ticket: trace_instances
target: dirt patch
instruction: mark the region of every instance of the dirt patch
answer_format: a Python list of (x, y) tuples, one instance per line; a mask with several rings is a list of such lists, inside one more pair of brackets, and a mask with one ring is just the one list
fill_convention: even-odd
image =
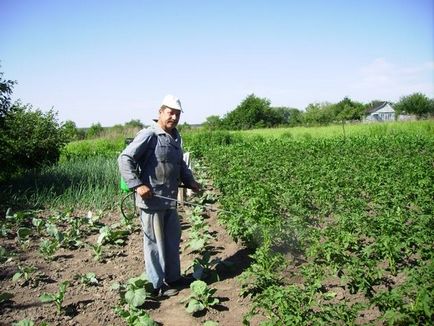
[[(37, 325), (43, 321), (51, 325), (122, 325), (127, 324), (112, 309), (119, 304), (119, 296), (111, 287), (114, 282), (124, 283), (130, 278), (139, 276), (144, 270), (141, 229), (129, 235), (127, 242), (122, 246), (104, 246), (105, 254), (107, 258), (99, 262), (94, 260), (90, 247), (82, 247), (75, 250), (61, 249), (57, 251), (52, 261), (44, 260), (38, 251), (39, 241), (36, 235), (32, 236), (32, 240), (28, 249), (22, 251), (13, 238), (1, 238), (1, 246), (18, 254), (14, 259), (3, 264), (0, 273), (0, 292), (14, 294), (11, 299), (0, 304), (1, 321), (0, 325), (11, 325), (15, 322), (25, 319), (33, 320)], [(216, 295), (220, 300), (220, 305), (196, 318), (187, 313), (181, 300), (190, 295), (190, 288), (182, 289), (177, 296), (162, 300), (145, 303), (147, 311), (153, 319), (161, 325), (201, 325), (204, 321), (213, 320), (222, 325), (242, 325), (243, 316), (249, 311), (249, 300), (239, 296), (240, 286), (236, 278), (249, 264), (248, 250), (231, 239), (219, 223), (214, 213), (209, 213), (206, 220), (214, 237), (211, 244), (215, 257), (232, 262), (235, 268), (219, 270), (220, 280), (209, 285), (217, 290)], [(70, 281), (63, 304), (64, 312), (57, 314), (54, 304), (40, 302), (39, 297), (44, 292), (52, 293), (57, 291), (61, 281)], [(13, 282), (12, 278), (18, 265), (33, 265), (37, 268), (40, 279), (38, 284), (20, 285), (24, 282)], [(181, 248), (181, 262), (183, 271), (191, 264), (195, 256), (185, 248), (189, 225), (186, 218), (189, 208), (179, 210), (183, 225)], [(85, 285), (75, 278), (77, 274), (84, 274), (90, 272), (95, 273), (99, 283), (93, 287)], [(111, 213), (103, 218), (102, 222), (108, 225), (119, 222), (119, 214)], [(87, 243), (94, 243), (98, 234), (91, 234), (82, 240)], [(48, 215), (43, 212), (40, 216)]]

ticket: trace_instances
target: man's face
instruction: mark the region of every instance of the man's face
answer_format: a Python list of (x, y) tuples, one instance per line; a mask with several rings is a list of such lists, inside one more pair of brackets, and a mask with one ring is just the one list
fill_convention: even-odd
[(158, 122), (162, 129), (166, 131), (170, 131), (177, 126), (178, 123), (180, 118), (181, 111), (179, 110), (173, 109), (166, 107), (160, 109), (159, 114), (159, 118)]

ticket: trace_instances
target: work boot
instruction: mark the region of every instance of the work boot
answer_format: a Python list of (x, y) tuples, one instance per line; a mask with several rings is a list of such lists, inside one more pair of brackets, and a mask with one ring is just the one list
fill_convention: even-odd
[(153, 290), (152, 295), (153, 296), (158, 298), (167, 297), (171, 297), (176, 295), (180, 292), (178, 290), (167, 285), (168, 284), (163, 283), (163, 285), (159, 288)]

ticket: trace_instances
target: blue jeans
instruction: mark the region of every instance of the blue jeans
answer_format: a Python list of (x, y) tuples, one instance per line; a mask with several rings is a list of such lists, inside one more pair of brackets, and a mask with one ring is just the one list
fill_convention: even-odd
[(178, 215), (175, 209), (153, 211), (141, 209), (141, 222), (144, 235), (144, 253), (145, 267), (148, 278), (155, 289), (160, 288), (164, 282), (172, 282), (177, 280), (181, 277), (180, 266), (180, 258), (179, 251), (181, 235), (181, 228)]

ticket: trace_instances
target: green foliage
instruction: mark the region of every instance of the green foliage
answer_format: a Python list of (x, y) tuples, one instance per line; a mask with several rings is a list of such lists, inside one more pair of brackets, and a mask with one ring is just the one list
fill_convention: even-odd
[(201, 325), (204, 326), (218, 326), (219, 324), (220, 323), (210, 320), (206, 321)]
[(420, 117), (424, 116), (433, 115), (434, 113), (434, 99), (432, 98), (430, 99), (425, 95), (421, 93), (415, 93), (410, 95), (401, 97), (398, 103), (396, 103), (395, 108), (397, 112), (402, 113), (410, 114), (414, 114)]
[(312, 103), (307, 106), (304, 116), (304, 122), (308, 125), (316, 125), (321, 124), (323, 125), (331, 123), (334, 119), (332, 114), (331, 103)]
[(158, 324), (154, 321), (152, 319), (146, 311), (142, 309), (138, 309), (130, 306), (126, 307), (122, 307), (118, 306), (114, 308), (115, 312), (122, 318), (124, 319), (127, 325), (132, 326), (157, 326)]
[(244, 99), (235, 109), (227, 114), (222, 120), (222, 124), (226, 129), (239, 130), (274, 126), (283, 122), (279, 120), (279, 116), (276, 111), (273, 111), (270, 107), (270, 100), (258, 97), (253, 94), (251, 94)]
[[(312, 137), (261, 139), (251, 139), (222, 146), (214, 144), (201, 152), (214, 183), (221, 193), (219, 201), (225, 211), (218, 215), (231, 234), (257, 251), (252, 255), (253, 263), (243, 276), (246, 281), (242, 289), (253, 298), (253, 314), (263, 314), (268, 320), (268, 324), (354, 324), (364, 309), (376, 309), (381, 316), (372, 323), (383, 322), (405, 324), (429, 323), (432, 318), (433, 304), (432, 270), (433, 216), (432, 196), (434, 181), (432, 158), (434, 139), (431, 132), (412, 130), (374, 129), (366, 127), (369, 132), (343, 137)], [(289, 270), (282, 270), (286, 264), (279, 252), (284, 253), (290, 264)], [(336, 288), (344, 292), (344, 297), (338, 297)]]
[(197, 280), (190, 284), (191, 295), (183, 301), (187, 303), (185, 304), (187, 313), (193, 314), (205, 310), (209, 309), (209, 308), (219, 304), (219, 299), (212, 296), (216, 293), (216, 289), (209, 288), (205, 282), (200, 280)]
[(273, 252), (270, 247), (271, 241), (268, 237), (263, 245), (252, 255), (250, 256), (253, 260), (253, 264), (241, 275), (240, 279), (242, 282), (242, 288), (241, 295), (246, 296), (246, 295), (259, 293), (272, 286), (276, 285), (278, 286), (283, 284), (281, 275), (279, 274), (286, 268), (286, 263), (283, 255)]
[(278, 117), (277, 120), (280, 125), (294, 126), (302, 124), (303, 120), (303, 113), (299, 110), (295, 108), (279, 107), (272, 107), (272, 109)]
[(62, 129), (65, 136), (67, 142), (74, 141), (79, 139), (79, 132), (74, 121), (68, 120), (62, 124)]
[(16, 81), (9, 80), (5, 79), (3, 79), (4, 73), (0, 71), (0, 128), (3, 129), (4, 125), (4, 120), (7, 114), (10, 112), (11, 108), (11, 95), (13, 91), (13, 88), (16, 83)]
[(113, 290), (117, 290), (120, 295), (121, 300), (121, 304), (114, 308), (115, 312), (126, 321), (127, 325), (140, 326), (146, 325), (153, 326), (157, 325), (145, 311), (140, 308), (145, 302), (148, 297), (150, 297), (153, 286), (147, 279), (145, 273), (144, 273), (137, 277), (131, 278), (124, 284), (115, 283), (111, 286)]
[(31, 320), (26, 319), (22, 320), (18, 322), (13, 324), (13, 326), (33, 326), (36, 324)]
[(92, 254), (94, 258), (94, 260), (99, 261), (101, 261), (103, 257), (103, 245), (100, 243), (97, 243), (93, 244), (89, 244), (89, 245), (92, 250)]
[(45, 113), (39, 110), (32, 110), (31, 105), (24, 106), (19, 103), (15, 103), (13, 107), (4, 118), (4, 124), (1, 128), (0, 139), (0, 164), (2, 167), (0, 174), (0, 180), (4, 180), (8, 176), (30, 169), (40, 167), (47, 164), (52, 164), (58, 161), (61, 149), (65, 145), (66, 139), (61, 127), (57, 120), (56, 113), (52, 110)]
[(222, 121), (218, 115), (214, 115), (207, 117), (205, 122), (203, 125), (204, 128), (208, 130), (217, 130), (222, 128)]
[(20, 285), (23, 286), (28, 284), (32, 286), (37, 286), (39, 282), (39, 276), (38, 271), (36, 267), (32, 265), (19, 265), (18, 267), (18, 271), (13, 275), (12, 280), (14, 282), (18, 282), (21, 280), (23, 280)]
[(183, 139), (185, 143), (185, 148), (189, 151), (193, 152), (195, 157), (201, 157), (207, 152), (209, 148), (222, 145), (227, 145), (244, 142), (243, 138), (239, 135), (232, 133), (228, 131), (209, 131), (194, 133), (188, 133), (183, 136)]
[(128, 122), (127, 122), (123, 125), (127, 128), (135, 128), (140, 130), (140, 129), (144, 128), (144, 124), (138, 119), (133, 119)]
[(353, 101), (346, 96), (343, 100), (332, 106), (333, 113), (335, 121), (354, 121), (358, 120), (359, 121), (363, 119), (365, 108), (364, 104)]
[(47, 166), (39, 170), (24, 174), (20, 177), (9, 180), (9, 182), (3, 185), (0, 184), (0, 205), (7, 205), (6, 207), (17, 207), (21, 209), (20, 205), (27, 204), (32, 204), (31, 209), (46, 207), (63, 210), (73, 208), (79, 204), (81, 209), (93, 210), (100, 209), (112, 209), (118, 206), (118, 202), (114, 199), (119, 195), (119, 173), (116, 160), (97, 156), (86, 159), (69, 160), (53, 166)]
[(55, 239), (45, 239), (40, 243), (39, 250), (39, 251), (46, 260), (52, 260), (54, 255), (60, 247), (60, 243)]
[(211, 258), (211, 252), (209, 251), (202, 252), (200, 257), (196, 257), (193, 261), (191, 265), (187, 267), (186, 271), (192, 270), (192, 274), (195, 279), (200, 280), (204, 280), (208, 279), (211, 281), (218, 281), (219, 277), (217, 272), (215, 268), (224, 262), (219, 258)]
[(36, 324), (31, 320), (25, 319), (12, 324), (14, 325), (12, 326), (48, 326), (48, 323), (44, 322), (43, 322)]
[(78, 274), (74, 276), (74, 279), (78, 280), (81, 283), (87, 286), (94, 286), (98, 285), (99, 282), (97, 278), (95, 273), (91, 272), (87, 272), (89, 273), (82, 274)]
[(98, 244), (103, 244), (108, 243), (112, 244), (123, 245), (128, 237), (129, 236), (129, 232), (128, 230), (118, 229), (108, 226), (104, 226), (100, 229), (99, 233), (100, 233), (98, 238), (97, 241)]
[(30, 228), (26, 227), (19, 227), (17, 231), (17, 241), (20, 245), (22, 249), (26, 249), (28, 248), (30, 244), (30, 240), (29, 238), (32, 233), (32, 231)]
[(70, 160), (85, 159), (95, 157), (116, 158), (121, 151), (124, 147), (124, 139), (120, 138), (113, 140), (101, 138), (99, 139), (87, 140), (83, 140), (71, 142), (67, 144), (61, 153), (61, 160), (62, 162)]
[(6, 250), (4, 247), (0, 246), (0, 263), (3, 264), (12, 261), (12, 259), (17, 255), (9, 250)]
[(43, 293), (39, 298), (42, 303), (52, 302), (55, 304), (57, 313), (60, 314), (62, 310), (62, 305), (66, 291), (67, 287), (68, 287), (69, 283), (68, 281), (64, 281), (59, 284), (58, 292), (54, 293)]
[(91, 126), (86, 132), (86, 138), (88, 139), (95, 138), (99, 136), (103, 133), (104, 129), (99, 122), (91, 125)]
[(118, 290), (120, 295), (122, 304), (127, 304), (133, 308), (137, 308), (143, 305), (148, 297), (150, 297), (153, 287), (151, 283), (147, 279), (145, 273), (144, 273), (137, 277), (131, 278), (124, 284), (120, 284), (116, 283), (112, 286), (112, 289)]

